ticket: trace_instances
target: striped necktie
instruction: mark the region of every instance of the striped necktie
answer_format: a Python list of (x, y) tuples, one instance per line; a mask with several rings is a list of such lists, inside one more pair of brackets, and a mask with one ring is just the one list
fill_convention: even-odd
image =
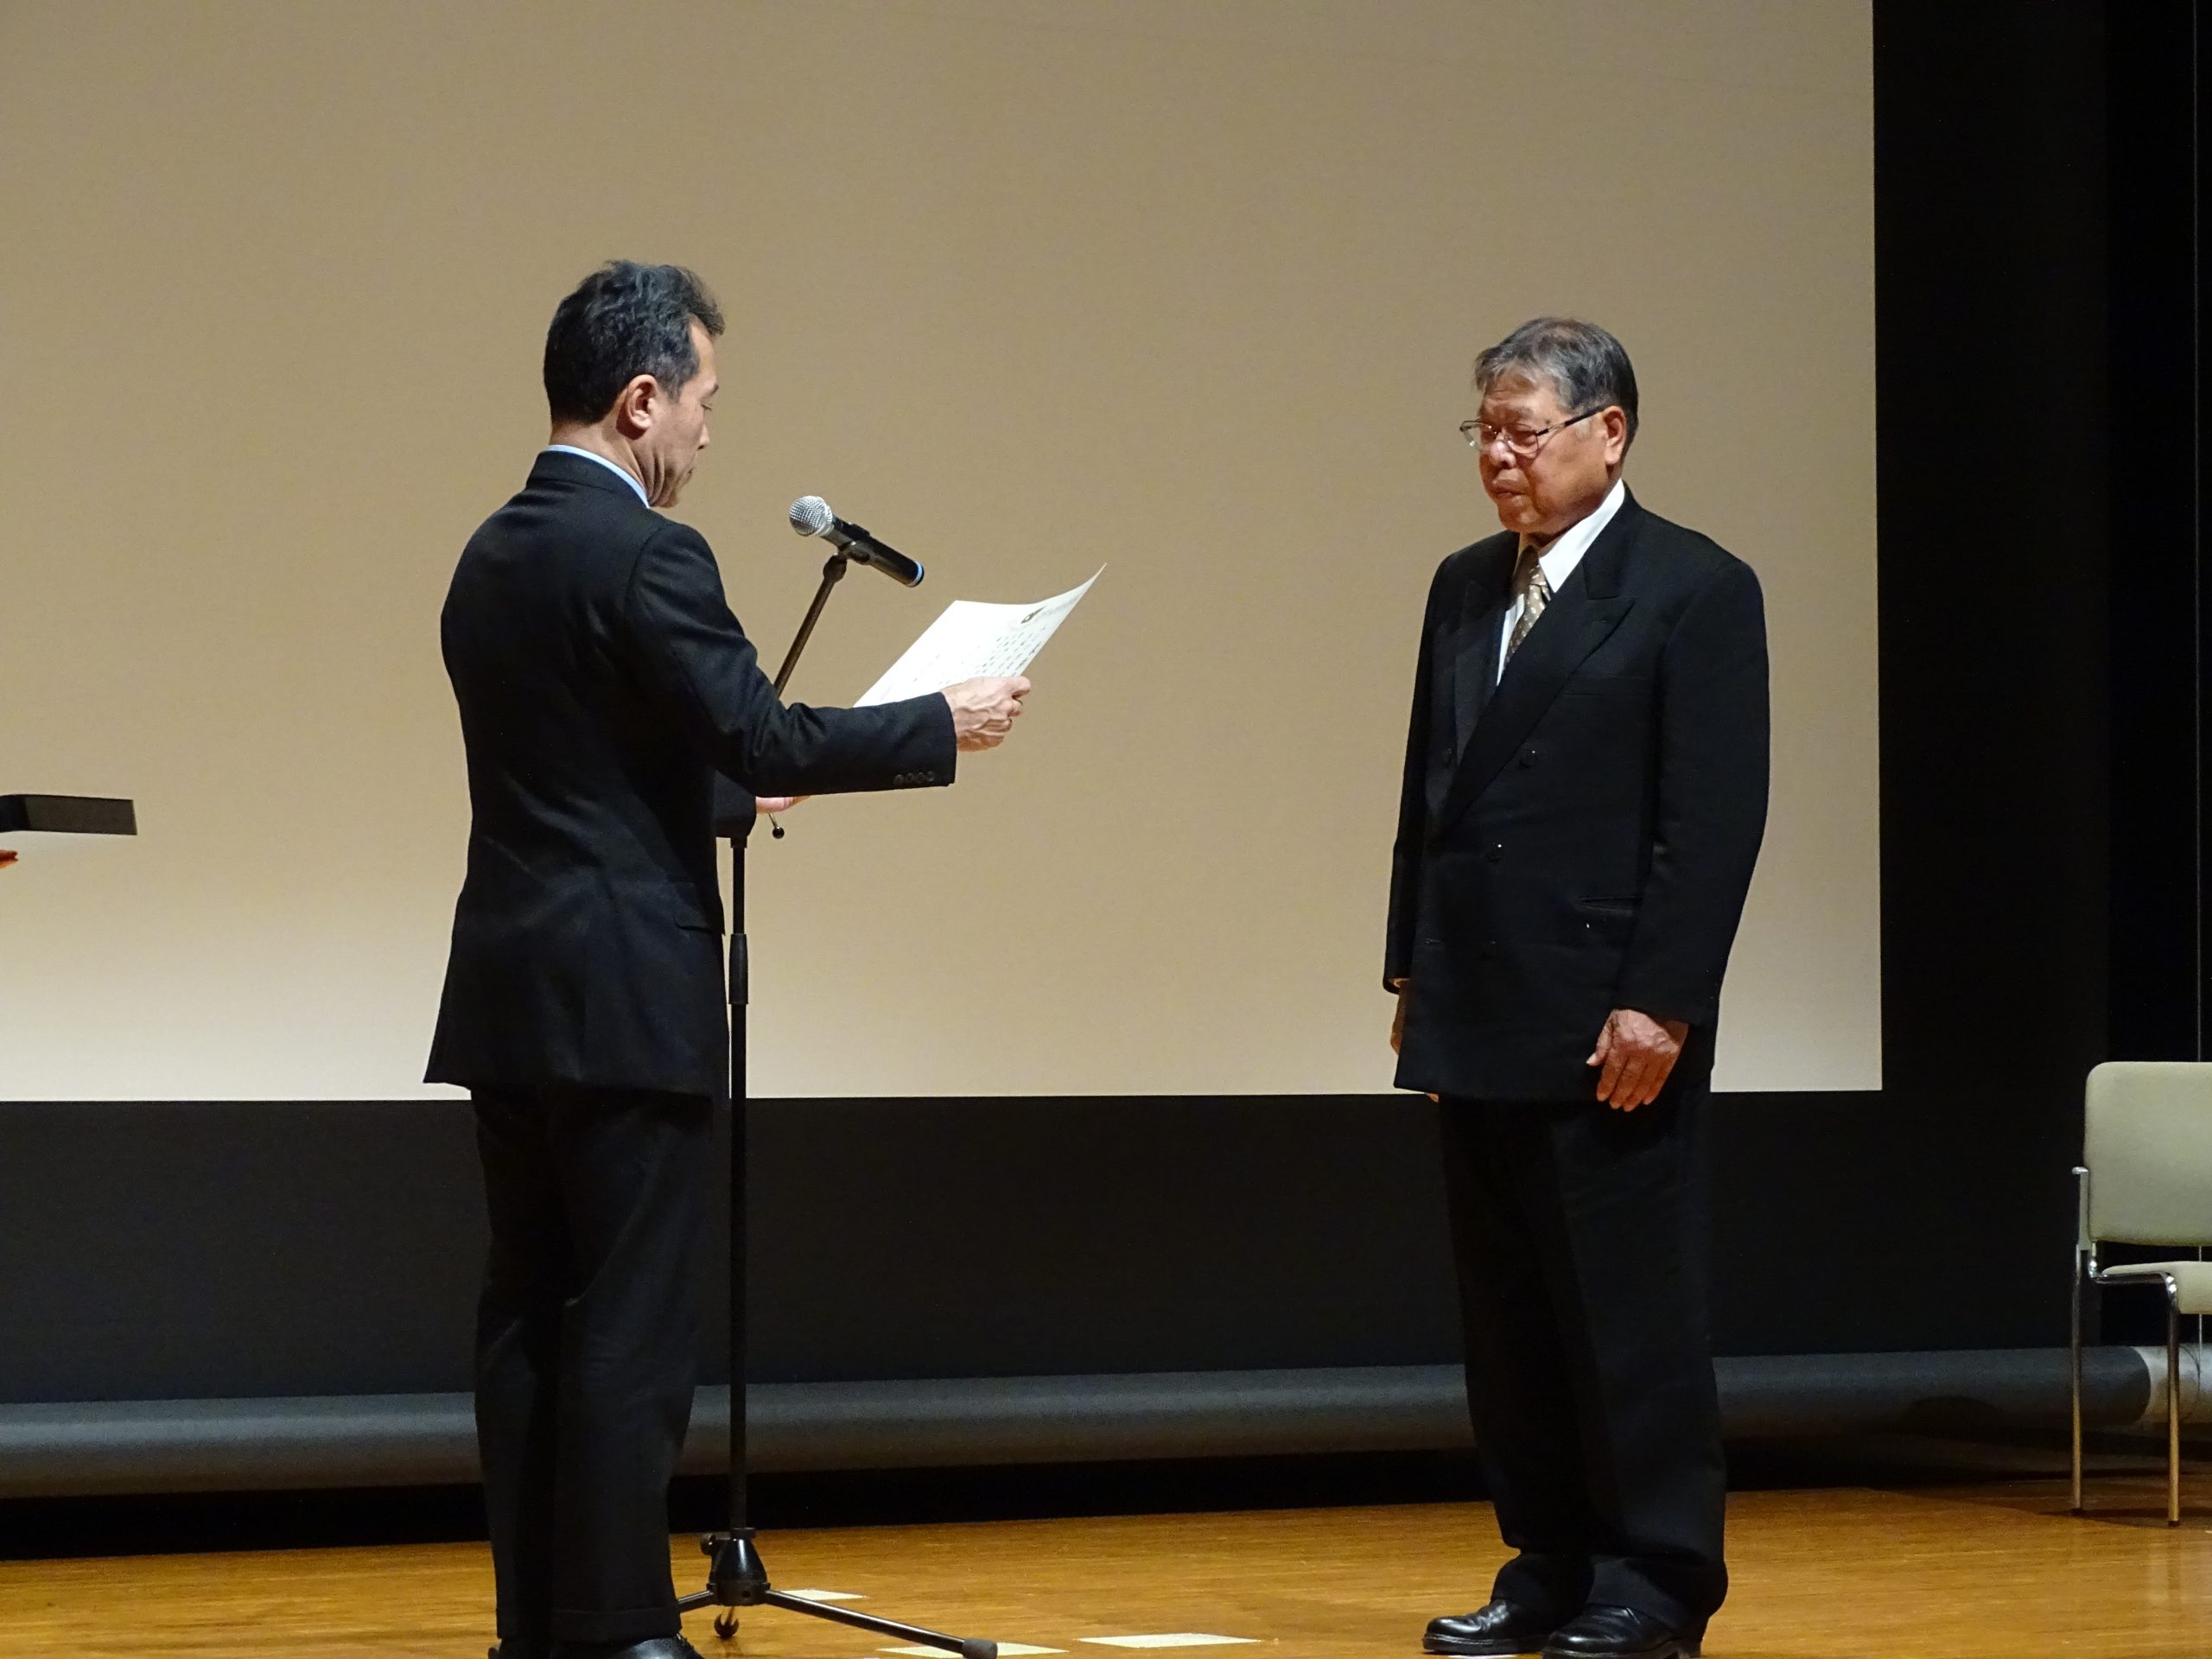
[(1505, 647), (1504, 662), (1510, 662), (1544, 612), (1552, 594), (1535, 549), (1523, 548), (1515, 573), (1514, 585), (1522, 609), (1513, 626)]

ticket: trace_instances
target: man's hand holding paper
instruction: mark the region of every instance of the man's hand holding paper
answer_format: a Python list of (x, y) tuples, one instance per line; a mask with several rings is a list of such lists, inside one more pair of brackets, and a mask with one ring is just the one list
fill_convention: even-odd
[(976, 752), (995, 747), (1005, 739), (1022, 709), (1022, 699), (1028, 695), (1032, 684), (1025, 676), (975, 678), (945, 688), (943, 693), (952, 712), (957, 747), (962, 752)]

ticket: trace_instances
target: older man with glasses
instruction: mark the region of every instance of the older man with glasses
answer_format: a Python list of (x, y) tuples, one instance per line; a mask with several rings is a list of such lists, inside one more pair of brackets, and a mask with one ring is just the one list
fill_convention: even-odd
[(1721, 982), (1764, 832), (1768, 780), (1768, 664), (1760, 588), (1751, 569), (1704, 537), (1646, 512), (1621, 480), (1638, 422), (1635, 373), (1618, 340), (1588, 322), (1548, 318), (1526, 323), (1477, 359), (1478, 416), (1461, 426), (1503, 531), (1452, 554), (1438, 568), (1423, 626), (1390, 893), (1385, 983), (1396, 995), (1397, 1084), (1438, 1099), (1460, 1287), (1471, 1416), (1509, 1560), (1481, 1609), (1429, 1624), (1429, 1653), (1580, 1659), (1672, 1659), (1694, 1654), (1727, 1586), (1722, 1546), (1725, 1483), (1710, 1346), (1700, 1122), (1707, 1099)]

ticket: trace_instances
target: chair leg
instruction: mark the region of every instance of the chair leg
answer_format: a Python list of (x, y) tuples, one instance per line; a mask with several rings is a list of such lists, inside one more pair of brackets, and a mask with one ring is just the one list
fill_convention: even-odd
[(2181, 1517), (2180, 1482), (2179, 1316), (2176, 1300), (2170, 1292), (2167, 1344), (2168, 1519), (2169, 1527), (2178, 1527)]
[(2082, 1338), (2083, 1287), (2080, 1257), (2077, 1252), (2072, 1287), (2069, 1328), (2069, 1358), (2071, 1431), (2071, 1510), (2077, 1516), (2083, 1512), (2083, 1431), (2082, 1397)]

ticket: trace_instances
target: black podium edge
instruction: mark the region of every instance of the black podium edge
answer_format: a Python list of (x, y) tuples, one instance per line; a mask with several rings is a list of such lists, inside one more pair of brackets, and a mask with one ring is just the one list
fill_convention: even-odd
[(60, 833), (135, 836), (137, 831), (134, 801), (128, 798), (26, 793), (0, 796), (0, 833)]

